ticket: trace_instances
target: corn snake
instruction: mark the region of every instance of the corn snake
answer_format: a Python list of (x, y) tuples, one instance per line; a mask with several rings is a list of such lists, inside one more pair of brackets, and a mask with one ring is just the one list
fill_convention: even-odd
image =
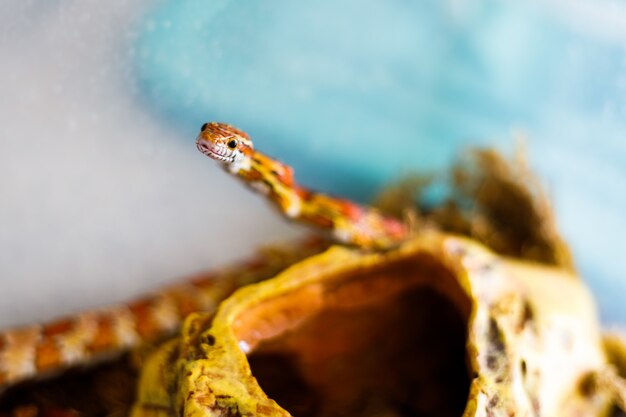
[(409, 228), (400, 221), (383, 215), (373, 208), (362, 206), (348, 200), (312, 191), (295, 183), (292, 168), (255, 150), (249, 136), (244, 132), (232, 126), (222, 123), (211, 122), (203, 125), (196, 141), (197, 148), (204, 154), (223, 163), (227, 171), (237, 176), (252, 188), (260, 192), (273, 202), (286, 217), (330, 232), (333, 239), (343, 244), (369, 249), (388, 249), (405, 240), (409, 234)]
[(89, 365), (118, 356), (127, 351), (146, 343), (155, 343), (173, 335), (178, 329), (182, 321), (189, 313), (197, 311), (212, 311), (218, 303), (240, 286), (272, 277), (285, 268), (297, 261), (322, 250), (327, 244), (316, 238), (308, 238), (288, 248), (267, 248), (250, 259), (219, 271), (203, 273), (128, 303), (89, 311), (45, 323), (6, 330), (0, 333), (0, 390), (26, 380), (53, 375), (73, 367)]
[[(75, 366), (89, 365), (108, 358), (117, 356), (144, 343), (153, 343), (172, 335), (179, 327), (184, 317), (195, 311), (212, 311), (218, 303), (240, 286), (268, 278), (297, 261), (322, 250), (328, 244), (324, 240), (312, 238), (290, 248), (262, 254), (231, 269), (201, 275), (129, 303), (90, 311), (46, 323), (7, 330), (0, 333), (0, 389), (16, 384), (22, 381), (54, 374)], [(359, 205), (351, 201), (314, 192), (295, 183), (292, 168), (255, 150), (249, 136), (244, 132), (225, 123), (204, 123), (196, 141), (197, 148), (206, 155), (223, 163), (226, 169), (242, 179), (250, 186), (268, 197), (289, 218), (329, 231), (332, 237), (341, 243), (368, 249), (384, 249), (392, 247), (407, 238), (409, 230), (402, 222), (385, 216), (373, 209)]]
[[(319, 239), (310, 239), (288, 249), (262, 254), (231, 269), (200, 275), (180, 284), (165, 288), (141, 299), (122, 305), (87, 312), (45, 324), (0, 332), (0, 390), (23, 381), (60, 372), (72, 367), (91, 364), (120, 354), (146, 343), (154, 343), (173, 335), (178, 329), (184, 317), (195, 311), (211, 312), (220, 301), (241, 286), (271, 277), (292, 264), (324, 249), (328, 243)], [(408, 238), (410, 230), (399, 221), (386, 217), (367, 207), (359, 206), (352, 202), (312, 192), (295, 184), (291, 168), (253, 150), (247, 134), (227, 125), (214, 123), (204, 125), (197, 139), (197, 147), (205, 154), (224, 163), (226, 169), (269, 197), (287, 217), (330, 231), (334, 238), (344, 244), (377, 250), (391, 248)], [(625, 407), (624, 381), (610, 370), (606, 372), (590, 374), (592, 388), (606, 390), (621, 408)], [(12, 417), (78, 417), (78, 413), (71, 409), (29, 406), (12, 410)], [(221, 144), (237, 152), (229, 154), (214, 145)], [(235, 140), (234, 147), (228, 144)]]

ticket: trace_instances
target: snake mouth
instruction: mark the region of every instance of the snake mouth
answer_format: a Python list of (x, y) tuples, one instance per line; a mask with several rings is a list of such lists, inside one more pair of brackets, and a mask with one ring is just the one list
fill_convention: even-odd
[(228, 163), (233, 162), (233, 158), (224, 154), (218, 152), (212, 148), (208, 145), (200, 141), (197, 141), (196, 144), (199, 151), (209, 157), (213, 159)]

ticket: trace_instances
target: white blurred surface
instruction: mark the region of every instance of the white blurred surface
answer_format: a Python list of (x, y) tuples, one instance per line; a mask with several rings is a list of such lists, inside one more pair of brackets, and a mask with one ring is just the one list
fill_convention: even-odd
[(137, 100), (129, 60), (134, 52), (120, 46), (133, 37), (132, 26), (149, 1), (44, 1), (2, 0), (0, 8), (0, 327), (37, 321), (99, 305), (125, 300), (185, 275), (247, 257), (259, 243), (281, 240), (297, 233), (280, 220), (267, 204), (220, 170), (217, 165), (196, 151), (192, 137), (180, 138), (144, 110)]

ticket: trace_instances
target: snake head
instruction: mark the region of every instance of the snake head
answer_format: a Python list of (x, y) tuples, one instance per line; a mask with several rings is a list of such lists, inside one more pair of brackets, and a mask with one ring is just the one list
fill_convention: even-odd
[(210, 122), (203, 125), (196, 141), (197, 148), (204, 154), (211, 158), (228, 164), (232, 169), (239, 170), (250, 161), (253, 151), (253, 145), (248, 135), (244, 132), (234, 127), (224, 123)]

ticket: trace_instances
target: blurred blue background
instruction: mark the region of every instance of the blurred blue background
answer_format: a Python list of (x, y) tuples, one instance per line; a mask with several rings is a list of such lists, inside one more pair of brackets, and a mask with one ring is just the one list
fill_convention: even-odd
[(300, 182), (319, 189), (367, 201), (386, 184), (410, 172), (443, 169), (469, 146), (489, 144), (510, 152), (517, 136), (527, 136), (530, 162), (548, 190), (555, 207), (559, 226), (572, 246), (581, 272), (597, 295), (605, 323), (626, 323), (622, 295), (626, 293), (626, 250), (622, 238), (626, 231), (626, 3), (622, 0), (553, 0), (520, 2), (485, 0), (327, 0), (290, 2), (217, 0), (84, 0), (78, 1), (2, 0), (0, 10), (0, 326), (23, 324), (130, 298), (198, 270), (216, 268), (245, 257), (260, 244), (294, 238), (305, 231), (280, 219), (264, 200), (251, 193), (196, 150), (193, 141), (203, 121), (221, 120), (249, 131), (260, 149), (293, 165)]
[(626, 245), (621, 241), (626, 222), (626, 3), (583, 3), (475, 1), (404, 1), (323, 0), (314, 2), (191, 1), (168, 1), (146, 14), (137, 41), (137, 73), (146, 103), (191, 138), (204, 120), (221, 120), (237, 125), (251, 133), (261, 149), (294, 165), (300, 181), (320, 189), (367, 201), (385, 183), (414, 170), (442, 169), (468, 146), (490, 144), (510, 151), (516, 132), (527, 137), (531, 164), (539, 173), (555, 203), (559, 224), (574, 249), (578, 265), (601, 298), (604, 319), (626, 321), (622, 298), (626, 293)]

